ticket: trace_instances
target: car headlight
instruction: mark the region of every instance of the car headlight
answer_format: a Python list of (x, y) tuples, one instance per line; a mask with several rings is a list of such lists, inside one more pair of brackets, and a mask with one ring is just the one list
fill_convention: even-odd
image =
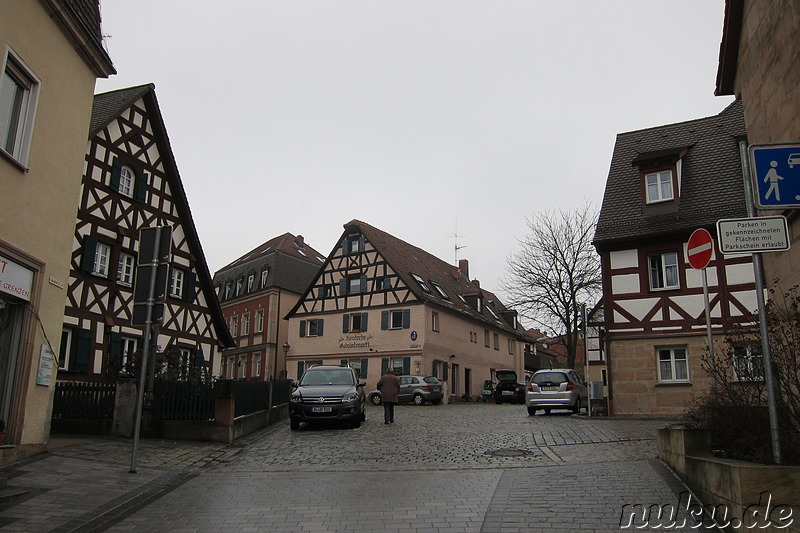
[(352, 393), (348, 393), (343, 395), (342, 398), (342, 402), (355, 402), (358, 398), (358, 394), (354, 392)]
[(292, 394), (290, 398), (290, 402), (294, 403), (298, 403), (302, 402), (302, 396), (298, 394)]

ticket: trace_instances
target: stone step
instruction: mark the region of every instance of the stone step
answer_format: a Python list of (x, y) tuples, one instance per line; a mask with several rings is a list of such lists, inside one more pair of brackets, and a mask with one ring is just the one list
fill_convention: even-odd
[(29, 489), (27, 489), (16, 487), (4, 487), (0, 489), (0, 504), (4, 503), (17, 497), (22, 496), (29, 493)]

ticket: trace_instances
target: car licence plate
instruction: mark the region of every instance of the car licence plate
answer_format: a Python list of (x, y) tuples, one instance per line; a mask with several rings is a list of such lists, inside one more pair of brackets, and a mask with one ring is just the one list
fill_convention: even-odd
[(502, 395), (504, 396), (508, 395), (512, 395), (514, 394), (513, 391), (502, 391)]
[(328, 406), (324, 406), (326, 407), (312, 407), (311, 410), (314, 413), (325, 413), (332, 412), (332, 407)]
[(543, 386), (545, 387), (540, 387), (540, 390), (545, 391), (556, 391), (560, 388), (556, 386)]

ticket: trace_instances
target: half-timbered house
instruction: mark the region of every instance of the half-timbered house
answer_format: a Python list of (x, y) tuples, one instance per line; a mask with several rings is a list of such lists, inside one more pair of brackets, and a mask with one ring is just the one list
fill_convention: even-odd
[[(685, 246), (692, 231), (703, 227), (715, 236), (717, 219), (747, 217), (738, 141), (746, 136), (741, 104), (737, 101), (715, 116), (617, 135), (594, 243), (601, 257), (603, 281), (603, 327), (612, 413), (619, 414), (674, 415), (683, 411), (687, 403), (709, 389), (710, 381), (701, 366), (702, 355), (708, 349), (702, 271), (690, 267)], [(751, 255), (725, 256), (714, 250), (707, 272), (713, 344), (719, 344), (726, 331), (751, 325), (745, 317), (757, 308)]]
[(220, 359), (221, 368), (215, 370), (215, 374), (230, 379), (262, 381), (286, 376), (285, 354), (283, 348), (288, 343), (288, 323), (284, 317), (294, 306), (303, 292), (316, 275), (326, 259), (304, 241), (303, 237), (285, 233), (266, 242), (219, 270), (214, 276), (214, 285), (225, 320), (237, 346), (222, 350)]
[(152, 84), (95, 95), (73, 242), (67, 300), (58, 365), (60, 379), (96, 379), (129, 371), (142, 347), (143, 330), (131, 323), (140, 229), (164, 226), (172, 227), (172, 258), (169, 270), (163, 321), (152, 340), (156, 351), (178, 362), (178, 372), (184, 375), (209, 366), (214, 347), (233, 345), (215, 296), (207, 266)]
[(462, 259), (456, 267), (419, 248), (361, 221), (353, 220), (345, 225), (340, 241), (329, 254), (322, 268), (289, 315), (289, 346), (287, 361), (289, 377), (296, 378), (311, 364), (335, 364), (354, 366), (371, 388), (389, 366), (400, 373), (434, 375), (447, 382), (450, 396), (475, 398), (480, 392), (485, 380), (493, 379), (495, 369), (513, 369), (524, 380), (524, 344), (533, 342), (517, 321), (517, 313), (505, 307), (494, 294), (481, 288), (478, 280), (469, 280), (468, 262)]

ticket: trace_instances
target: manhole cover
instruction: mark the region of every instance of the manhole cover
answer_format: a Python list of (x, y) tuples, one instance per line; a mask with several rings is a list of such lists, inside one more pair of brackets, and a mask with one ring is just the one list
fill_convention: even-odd
[(533, 451), (521, 449), (501, 449), (499, 450), (493, 450), (485, 452), (484, 454), (499, 457), (520, 457), (525, 456), (534, 455)]

